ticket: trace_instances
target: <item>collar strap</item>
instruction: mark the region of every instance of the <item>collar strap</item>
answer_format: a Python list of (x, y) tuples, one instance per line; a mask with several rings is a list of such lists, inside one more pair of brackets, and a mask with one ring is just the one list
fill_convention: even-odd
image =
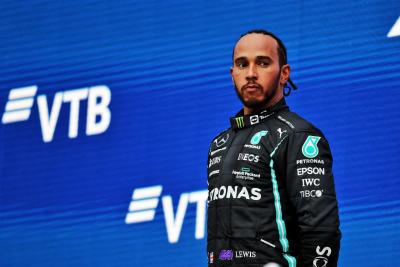
[(230, 119), (231, 127), (234, 129), (240, 129), (248, 127), (259, 123), (263, 120), (264, 120), (275, 113), (273, 112), (267, 112), (267, 110), (264, 111), (256, 115), (250, 115), (231, 117)]
[(231, 125), (232, 129), (240, 129), (255, 125), (266, 119), (272, 115), (277, 111), (288, 108), (286, 104), (284, 97), (282, 100), (281, 100), (272, 107), (262, 111), (260, 113), (253, 115), (243, 115), (243, 110), (240, 111), (235, 117), (231, 117), (230, 120)]

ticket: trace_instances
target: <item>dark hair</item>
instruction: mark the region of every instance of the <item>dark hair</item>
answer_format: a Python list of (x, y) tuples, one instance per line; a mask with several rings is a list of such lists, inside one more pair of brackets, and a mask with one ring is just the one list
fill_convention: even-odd
[[(232, 61), (234, 58), (234, 52), (237, 42), (243, 37), (249, 34), (255, 33), (256, 34), (261, 34), (272, 37), (274, 39), (275, 39), (278, 45), (279, 65), (281, 67), (286, 64), (287, 64), (287, 53), (286, 48), (281, 39), (271, 32), (261, 29), (254, 29), (248, 31), (240, 36), (240, 37), (235, 44), (235, 45), (232, 52)], [(288, 81), (291, 87), (291, 88), (289, 88), (287, 92), (284, 92), (286, 96), (290, 94), (292, 88), (296, 91), (297, 87), (290, 79), (290, 77)]]
[(287, 64), (287, 55), (286, 48), (282, 41), (274, 34), (271, 32), (261, 29), (253, 29), (241, 35), (234, 47), (232, 53), (232, 61), (234, 58), (234, 52), (237, 42), (243, 37), (249, 34), (255, 33), (256, 34), (261, 34), (265, 35), (270, 36), (277, 41), (278, 45), (279, 64), (280, 66), (281, 67), (286, 64)]

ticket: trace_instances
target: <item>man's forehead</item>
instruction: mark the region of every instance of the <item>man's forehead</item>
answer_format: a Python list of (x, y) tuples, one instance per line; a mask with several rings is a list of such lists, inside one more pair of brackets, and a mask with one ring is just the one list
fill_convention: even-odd
[(242, 57), (259, 56), (266, 56), (278, 59), (278, 44), (276, 40), (272, 37), (267, 35), (261, 34), (253, 33), (244, 36), (238, 41), (235, 47), (234, 54), (234, 58)]

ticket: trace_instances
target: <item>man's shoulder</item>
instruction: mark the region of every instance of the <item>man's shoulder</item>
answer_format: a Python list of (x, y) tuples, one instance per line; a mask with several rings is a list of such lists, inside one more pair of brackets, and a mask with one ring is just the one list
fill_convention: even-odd
[(228, 128), (220, 132), (212, 139), (211, 144), (218, 142), (218, 140), (225, 139), (228, 134), (229, 137), (229, 133), (231, 129), (232, 128)]
[(303, 132), (314, 133), (323, 136), (323, 135), (322, 131), (309, 121), (298, 114), (289, 110), (284, 110), (286, 111), (279, 112), (276, 117), (281, 123), (285, 124), (289, 128), (292, 133), (299, 133)]
[(227, 129), (221, 132), (216, 136), (212, 139), (209, 149), (209, 156), (211, 156), (216, 153), (217, 153), (226, 149), (226, 145), (225, 145), (229, 139), (231, 137), (229, 132), (230, 130), (230, 128)]
[(214, 137), (212, 140), (214, 140), (225, 134), (229, 132), (231, 128), (227, 128), (221, 131), (216, 135)]

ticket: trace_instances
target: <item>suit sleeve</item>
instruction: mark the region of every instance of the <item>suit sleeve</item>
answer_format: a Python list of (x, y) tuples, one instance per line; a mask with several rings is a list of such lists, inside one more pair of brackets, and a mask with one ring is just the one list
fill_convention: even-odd
[(294, 133), (288, 136), (286, 154), (286, 186), (290, 201), (296, 215), (297, 233), (297, 245), (299, 253), (299, 266), (309, 267), (314, 266), (336, 267), (339, 253), (341, 234), (339, 228), (338, 206), (336, 196), (332, 168), (332, 157), (329, 145), (324, 136), (318, 131)]

